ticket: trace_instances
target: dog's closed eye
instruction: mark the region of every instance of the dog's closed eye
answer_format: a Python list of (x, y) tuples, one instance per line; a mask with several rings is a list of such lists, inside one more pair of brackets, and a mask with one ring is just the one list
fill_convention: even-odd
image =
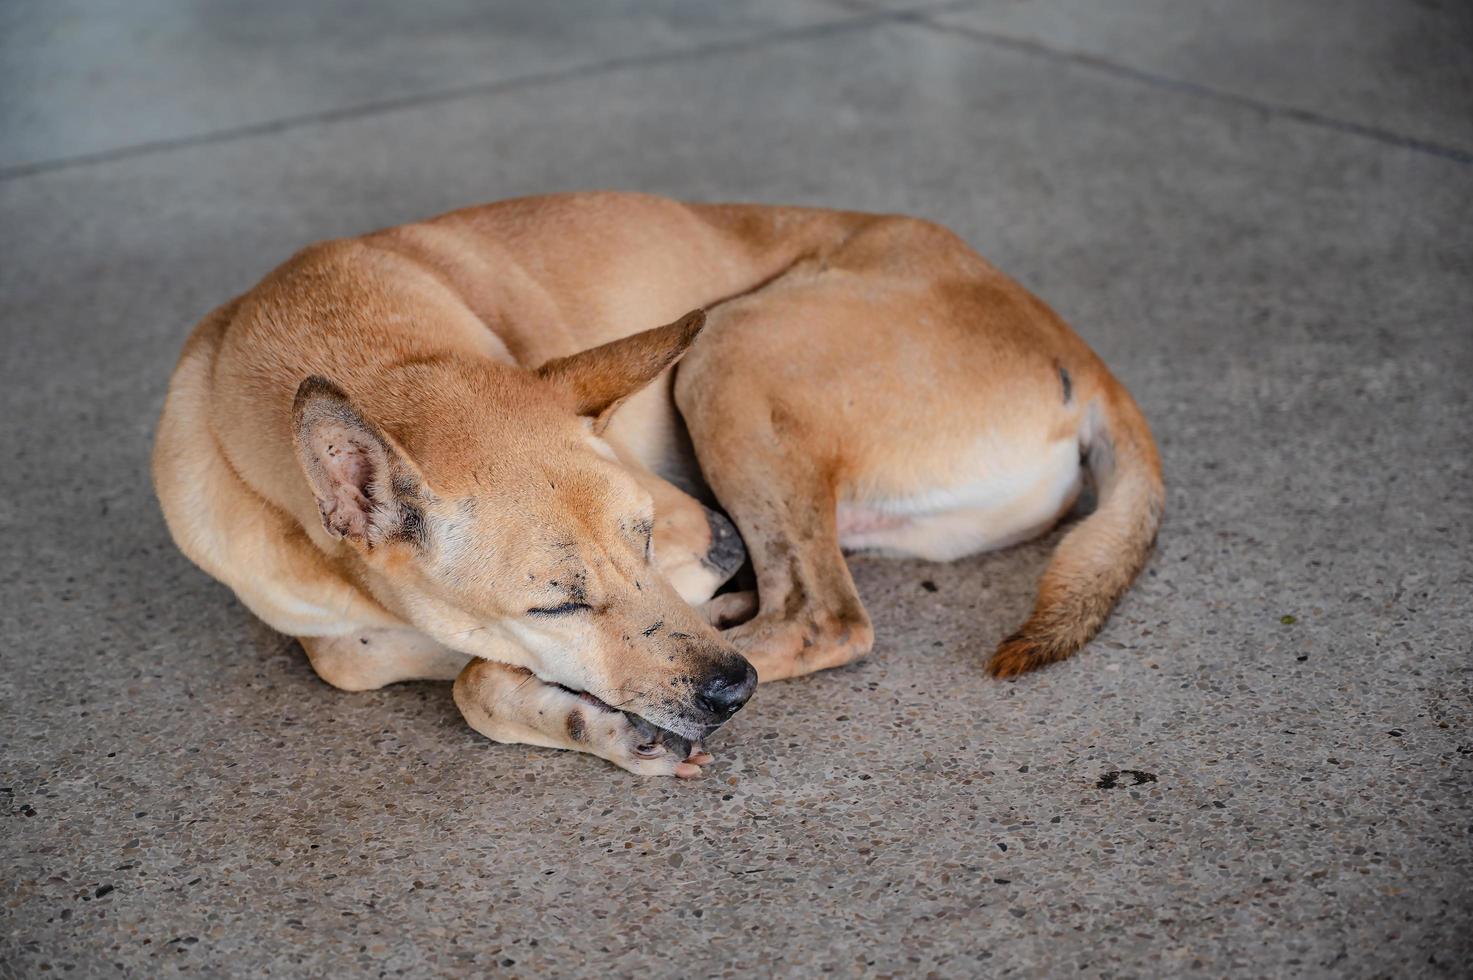
[(560, 616), (590, 609), (589, 604), (578, 602), (569, 602), (551, 607), (532, 608), (527, 611), (529, 615), (546, 616)]

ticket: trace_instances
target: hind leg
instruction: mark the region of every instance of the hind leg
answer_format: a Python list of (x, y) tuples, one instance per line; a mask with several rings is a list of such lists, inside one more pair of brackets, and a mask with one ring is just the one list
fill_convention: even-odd
[(762, 681), (781, 680), (847, 664), (866, 656), (873, 644), (873, 628), (856, 591), (834, 536), (830, 533), (807, 538), (790, 537), (786, 527), (765, 542), (761, 554), (753, 552), (758, 581), (758, 611), (753, 618), (724, 632), (727, 638), (750, 660)]
[[(1048, 308), (982, 261), (955, 236), (923, 221), (876, 217), (829, 252), (817, 253), (762, 288), (712, 308), (704, 331), (676, 369), (675, 395), (708, 482), (745, 535), (758, 578), (758, 616), (732, 634), (764, 679), (800, 674), (851, 660), (869, 648), (871, 631), (838, 548), (843, 545), (944, 560), (1017, 541), (1049, 527), (1078, 489), (1081, 449), (1100, 442), (1098, 428), (1120, 409), (1104, 402), (1113, 383), (1095, 356)], [(1110, 532), (1065, 539), (1066, 573), (1041, 591), (1043, 610), (1063, 609), (1060, 620), (1036, 612), (1025, 638), (1032, 652), (1047, 638), (1053, 660), (1078, 647), (1099, 623), (1138, 563), (1117, 557), (1139, 552), (1148, 520), (1124, 527), (1118, 519)], [(1008, 645), (992, 669), (1006, 673), (1019, 669), (1015, 645)], [(1137, 412), (1133, 445), (1150, 443)], [(1029, 651), (1024, 666), (1044, 662)], [(1085, 624), (1070, 633), (1061, 624)]]
[(841, 552), (836, 524), (836, 493), (830, 465), (813, 455), (796, 419), (786, 414), (782, 406), (758, 397), (738, 385), (721, 385), (728, 398), (709, 390), (682, 403), (703, 471), (711, 487), (740, 529), (757, 578), (757, 615), (725, 634), (752, 663), (762, 681), (789, 678), (845, 664), (864, 656), (873, 644), (873, 630)]

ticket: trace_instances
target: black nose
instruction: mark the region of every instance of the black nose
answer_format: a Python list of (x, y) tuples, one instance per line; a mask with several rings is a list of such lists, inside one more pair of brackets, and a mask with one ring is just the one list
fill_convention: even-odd
[(732, 656), (698, 687), (695, 698), (697, 705), (712, 715), (717, 723), (727, 720), (748, 701), (757, 684), (757, 673), (750, 663), (740, 656)]

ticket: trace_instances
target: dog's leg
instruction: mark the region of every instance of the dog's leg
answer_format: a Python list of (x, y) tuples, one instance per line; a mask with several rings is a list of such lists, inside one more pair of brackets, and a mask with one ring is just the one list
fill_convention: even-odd
[(471, 657), (448, 649), (424, 634), (411, 628), (387, 629), (380, 628), (353, 632), (340, 636), (299, 638), (315, 671), (326, 682), (344, 691), (361, 691), (377, 689), (396, 682), (412, 680), (454, 680)]
[(793, 432), (773, 439), (772, 422), (781, 409), (735, 391), (718, 405), (712, 402), (683, 404), (706, 478), (741, 530), (757, 577), (757, 615), (725, 633), (752, 663), (762, 681), (788, 678), (844, 664), (864, 656), (873, 644), (873, 630), (840, 549), (837, 531), (834, 483), (825, 465), (805, 450), (804, 441)]
[(757, 613), (758, 605), (757, 594), (755, 590), (745, 590), (725, 593), (714, 597), (701, 608), (710, 624), (720, 630), (725, 630), (750, 620)]
[(672, 775), (683, 778), (695, 778), (712, 759), (700, 746), (639, 719), (562, 687), (545, 683), (526, 669), (475, 658), (460, 672), (453, 689), (455, 701), (465, 719), (476, 731), (497, 742), (527, 744), (590, 753), (638, 775)]
[(726, 631), (726, 635), (753, 664), (761, 680), (780, 680), (846, 664), (864, 656), (873, 645), (873, 630), (841, 552), (835, 526), (833, 498), (820, 486), (777, 482), (794, 475), (776, 467), (765, 472), (768, 497), (757, 497), (762, 472), (750, 472), (737, 481), (729, 474), (720, 479), (727, 492), (735, 490), (733, 515), (747, 536), (757, 578), (757, 613), (753, 618)]

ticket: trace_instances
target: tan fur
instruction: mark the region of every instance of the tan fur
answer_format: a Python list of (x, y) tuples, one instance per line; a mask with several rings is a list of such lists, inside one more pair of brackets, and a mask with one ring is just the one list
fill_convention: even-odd
[[(1045, 305), (987, 264), (948, 231), (917, 219), (778, 207), (686, 204), (636, 194), (578, 194), (508, 201), (304, 250), (200, 324), (181, 355), (159, 428), (153, 473), (165, 514), (178, 545), (273, 627), (302, 639), (323, 679), (349, 690), (460, 671), (455, 697), (474, 726), (493, 738), (581, 748), (637, 771), (691, 775), (713, 721), (709, 693), (741, 676), (740, 652), (766, 681), (841, 664), (867, 652), (874, 633), (841, 554), (853, 547), (942, 559), (1023, 539), (1051, 527), (1078, 494), (1083, 453), (1099, 488), (1099, 509), (1066, 536), (1043, 579), (1033, 616), (995, 653), (989, 669), (1004, 677), (1071, 655), (1091, 637), (1146, 559), (1163, 503), (1158, 456), (1140, 410), (1096, 357)], [(566, 687), (635, 713), (689, 740), (655, 767), (630, 747), (649, 732), (615, 727), (595, 747), (570, 737), (569, 711), (539, 727), (531, 707), (576, 697)], [(757, 576), (756, 616), (722, 633), (708, 623), (751, 611), (749, 598), (727, 596), (699, 611), (733, 569), (715, 559), (723, 526), (693, 495), (705, 485), (740, 529)]]

